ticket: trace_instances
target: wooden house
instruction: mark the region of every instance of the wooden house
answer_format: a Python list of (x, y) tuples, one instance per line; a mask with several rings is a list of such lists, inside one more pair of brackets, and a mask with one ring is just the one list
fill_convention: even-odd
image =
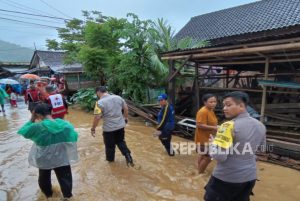
[[(196, 111), (201, 105), (201, 95), (208, 92), (218, 94), (220, 99), (225, 92), (240, 90), (248, 93), (254, 105), (261, 115), (261, 120), (268, 127), (268, 142), (275, 144), (277, 148), (281, 149), (281, 153), (289, 149), (288, 155), (294, 153), (300, 159), (300, 103), (300, 82), (300, 0), (263, 0), (248, 4), (193, 17), (175, 36), (175, 40), (190, 37), (196, 40), (208, 40), (211, 45), (207, 47), (172, 51), (163, 53), (160, 58), (169, 61), (169, 84), (168, 91), (170, 102), (175, 104), (175, 98), (179, 97), (176, 91), (176, 79), (182, 76), (180, 72), (184, 69), (194, 69), (192, 91), (189, 95), (193, 101), (190, 105), (194, 107), (190, 115), (194, 116)], [(209, 74), (213, 66), (221, 67), (224, 73), (213, 75)], [(223, 87), (215, 86), (214, 83), (221, 80), (225, 83)], [(183, 108), (175, 107), (176, 112), (182, 115)], [(202, 80), (215, 80), (212, 82), (206, 82)]]
[(49, 76), (56, 75), (60, 77), (64, 77), (67, 83), (68, 90), (75, 91), (81, 88), (94, 87), (96, 83), (87, 78), (84, 73), (82, 64), (78, 63), (69, 64), (65, 64), (64, 59), (66, 53), (59, 51), (46, 51), (36, 50), (31, 60), (30, 65), (29, 72), (34, 73), (40, 76)]

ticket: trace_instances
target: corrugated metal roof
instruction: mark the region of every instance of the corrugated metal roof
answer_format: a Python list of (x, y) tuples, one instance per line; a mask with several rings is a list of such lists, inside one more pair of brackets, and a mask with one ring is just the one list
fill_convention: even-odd
[(0, 67), (5, 71), (6, 71), (10, 73), (16, 73), (14, 74), (19, 73), (19, 74), (22, 73), (26, 73), (29, 67), (28, 66), (24, 67), (18, 67), (20, 66), (16, 67), (12, 67), (11, 66), (7, 67)]
[(64, 62), (65, 52), (49, 51), (36, 51), (36, 54), (39, 56), (40, 60), (40, 65), (43, 66), (48, 66), (55, 72), (59, 73), (78, 72), (82, 72), (83, 70), (82, 65), (79, 63), (69, 64), (71, 65), (64, 64)]

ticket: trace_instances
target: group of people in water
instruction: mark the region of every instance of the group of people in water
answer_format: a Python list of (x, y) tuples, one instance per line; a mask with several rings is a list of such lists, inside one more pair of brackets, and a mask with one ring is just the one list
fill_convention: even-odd
[(5, 112), (4, 103), (5, 105), (5, 99), (9, 99), (9, 100), (11, 107), (17, 107), (17, 101), (18, 95), (16, 91), (14, 90), (12, 86), (8, 84), (9, 85), (5, 85), (5, 89), (4, 90), (1, 86), (0, 89), (0, 102), (1, 108), (0, 112), (3, 113), (4, 117), (6, 115)]
[[(55, 78), (44, 78), (40, 80), (23, 80), (23, 81), (20, 88), (13, 85), (8, 84), (4, 85), (3, 84), (4, 88), (0, 87), (0, 102), (1, 108), (0, 113), (1, 111), (5, 117), (5, 109), (4, 107), (5, 99), (8, 99), (11, 106), (12, 107), (16, 107), (18, 106), (17, 102), (19, 96), (23, 95), (25, 100), (25, 103), (29, 105), (29, 110), (32, 111), (32, 110), (36, 104), (44, 101), (49, 97), (50, 93), (56, 93), (62, 94), (66, 91), (65, 82), (64, 78), (59, 79), (59, 81)], [(45, 90), (48, 88), (48, 91)], [(49, 92), (49, 90), (53, 91)]]
[[(265, 126), (256, 119), (252, 118), (247, 111), (247, 106), (249, 102), (249, 96), (245, 93), (236, 91), (226, 94), (223, 98), (223, 110), (227, 120), (220, 126), (214, 111), (217, 104), (217, 97), (212, 94), (204, 94), (202, 98), (204, 106), (197, 113), (196, 120), (195, 141), (197, 145), (198, 159), (198, 170), (200, 174), (204, 173), (211, 160), (216, 160), (217, 164), (205, 189), (204, 201), (249, 201), (256, 179), (256, 159), (255, 152), (265, 146), (266, 134)], [(29, 104), (29, 109), (32, 113), (31, 120), (24, 125), (17, 133), (32, 140), (34, 144), (29, 155), (29, 163), (39, 169), (39, 175), (38, 182), (41, 190), (48, 198), (52, 197), (51, 170), (54, 170), (60, 185), (65, 201), (72, 197), (72, 178), (71, 165), (78, 161), (77, 144), (78, 134), (70, 123), (63, 120), (67, 110), (64, 106), (63, 97), (48, 85), (45, 89), (49, 96), (42, 102), (36, 103), (38, 92), (33, 92), (35, 88), (33, 84), (28, 91), (27, 101), (35, 104)], [(91, 134), (94, 138), (99, 121), (103, 118), (103, 137), (106, 159), (111, 164), (115, 159), (115, 147), (117, 146), (125, 158), (127, 165), (131, 167), (135, 166), (130, 150), (125, 141), (125, 127), (128, 122), (128, 107), (124, 99), (120, 96), (109, 94), (105, 86), (96, 87), (96, 92), (98, 99), (95, 104), (94, 115), (91, 130)], [(158, 136), (168, 155), (174, 157), (171, 140), (173, 131), (175, 127), (175, 117), (173, 105), (169, 104), (167, 94), (161, 94), (158, 98), (161, 109), (158, 115), (158, 125), (154, 135)]]

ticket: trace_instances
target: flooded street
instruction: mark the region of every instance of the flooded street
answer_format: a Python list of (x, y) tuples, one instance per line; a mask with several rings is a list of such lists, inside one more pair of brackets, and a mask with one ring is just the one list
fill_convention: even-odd
[[(209, 166), (207, 175), (199, 176), (196, 172), (196, 155), (179, 155), (168, 157), (158, 139), (152, 137), (154, 128), (145, 126), (143, 120), (136, 118), (131, 118), (126, 128), (126, 142), (132, 153), (133, 158), (138, 168), (127, 168), (124, 157), (116, 150), (116, 159), (115, 163), (108, 164), (105, 160), (104, 146), (100, 126), (96, 131), (96, 138), (91, 137), (90, 132), (93, 116), (78, 109), (70, 109), (66, 119), (71, 122), (79, 133), (78, 149), (80, 156), (80, 162), (73, 166), (73, 187), (74, 200), (79, 201), (171, 201), (195, 201), (202, 200), (204, 192), (203, 188), (206, 183), (213, 168), (214, 162)], [(45, 200), (39, 190), (37, 180), (38, 170), (28, 165), (27, 158), (32, 142), (21, 137), (16, 134), (17, 129), (31, 117), (26, 105), (19, 103), (18, 109), (10, 109), (7, 104), (7, 117), (0, 116), (0, 190), (7, 192), (8, 201), (40, 201)], [(254, 190), (255, 196), (250, 200), (257, 201), (296, 201), (300, 199), (300, 172), (295, 170), (266, 163), (259, 162), (258, 168), (259, 180)], [(55, 189), (59, 188), (54, 172), (52, 178)], [(172, 142), (187, 141), (175, 136)]]

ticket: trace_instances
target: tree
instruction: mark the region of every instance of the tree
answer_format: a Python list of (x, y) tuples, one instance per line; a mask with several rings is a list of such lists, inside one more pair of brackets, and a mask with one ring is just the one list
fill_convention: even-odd
[(140, 20), (137, 15), (131, 13), (127, 15), (127, 21), (122, 32), (121, 33), (123, 53), (120, 57), (120, 62), (116, 69), (118, 82), (120, 87), (122, 87), (129, 96), (133, 99), (138, 102), (144, 102), (146, 99), (146, 92), (149, 87), (157, 87), (158, 82), (161, 78), (160, 73), (151, 63), (151, 58), (153, 51), (151, 46), (149, 42), (149, 34), (148, 30), (150, 29), (153, 22), (149, 20)]
[(106, 75), (105, 71), (111, 66), (115, 64), (116, 58), (120, 52), (119, 43), (119, 38), (117, 33), (122, 27), (122, 20), (118, 20), (114, 18), (103, 16), (100, 12), (94, 11), (91, 12), (83, 11), (84, 20), (74, 19), (66, 22), (66, 27), (58, 30), (59, 37), (62, 41), (59, 43), (54, 40), (47, 40), (48, 49), (57, 50), (62, 50), (66, 51), (66, 56), (64, 60), (66, 64), (78, 62), (82, 63), (87, 76), (95, 80), (100, 80), (101, 84), (107, 84), (105, 79)]
[[(149, 32), (150, 43), (153, 48), (153, 52), (151, 57), (151, 61), (153, 65), (163, 73), (162, 78), (166, 81), (168, 70), (168, 66), (167, 61), (162, 61), (159, 56), (162, 52), (166, 52), (176, 50), (182, 49), (199, 48), (209, 45), (209, 41), (197, 40), (190, 37), (185, 38), (181, 39), (175, 39), (175, 32), (167, 21), (162, 18), (161, 19), (157, 19), (157, 21), (153, 23), (151, 28)], [(186, 81), (185, 78), (179, 78), (179, 83), (182, 83)], [(165, 82), (161, 84), (167, 87), (167, 83)], [(181, 66), (181, 64), (177, 63), (176, 66)]]
[(88, 22), (85, 28), (85, 44), (81, 46), (79, 53), (79, 60), (84, 66), (85, 71), (88, 76), (94, 79), (100, 79), (101, 85), (106, 85), (107, 78), (111, 77), (113, 70), (114, 66), (118, 65), (118, 60), (120, 52), (121, 54), (119, 41), (120, 37), (118, 33), (123, 26), (123, 20), (117, 20), (114, 18), (108, 18), (102, 23)]
[(166, 78), (168, 70), (166, 61), (161, 61), (159, 57), (160, 53), (180, 48), (180, 49), (198, 47), (206, 44), (202, 41), (196, 41), (189, 38), (183, 39), (178, 41), (174, 39), (174, 32), (169, 24), (164, 19), (159, 19), (155, 22), (148, 20), (140, 20), (137, 15), (131, 13), (127, 15), (126, 19), (120, 19), (104, 16), (99, 12), (95, 11), (91, 12), (83, 11), (84, 20), (74, 19), (66, 22), (66, 27), (58, 30), (61, 41), (60, 43), (54, 40), (47, 40), (48, 48), (56, 50), (65, 50), (67, 54), (65, 61), (66, 63), (79, 62), (83, 64), (86, 74), (91, 78), (95, 80), (100, 80), (101, 84), (109, 86), (109, 90), (116, 93), (125, 92), (135, 101), (142, 102), (146, 101), (146, 91), (150, 88), (159, 88), (166, 85)]

